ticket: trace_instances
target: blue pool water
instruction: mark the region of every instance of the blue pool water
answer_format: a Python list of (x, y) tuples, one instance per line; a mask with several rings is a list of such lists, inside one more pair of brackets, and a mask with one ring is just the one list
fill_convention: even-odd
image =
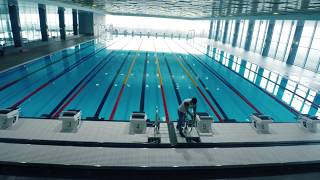
[[(231, 55), (226, 56), (223, 52), (213, 49), (209, 56), (205, 54), (206, 48), (192, 46), (185, 41), (157, 39), (144, 37), (117, 38), (107, 42), (91, 41), (60, 51), (6, 71), (0, 74), (0, 108), (17, 107), (21, 108), (21, 116), (39, 118), (57, 118), (63, 110), (78, 109), (82, 110), (84, 120), (128, 120), (132, 111), (145, 111), (150, 119), (154, 120), (156, 107), (159, 108), (161, 120), (177, 121), (177, 107), (184, 99), (195, 96), (198, 100), (197, 112), (207, 112), (213, 116), (216, 122), (247, 122), (251, 113), (258, 112), (272, 116), (276, 122), (295, 122), (300, 111), (293, 108), (284, 100), (284, 94), (290, 91), (280, 84), (286, 79), (282, 78), (280, 82), (273, 82), (277, 88), (276, 93), (261, 85), (264, 78), (262, 68), (258, 68), (253, 75), (248, 70), (244, 61), (237, 63), (236, 58)], [(320, 105), (307, 100), (302, 102), (311, 104), (308, 113), (314, 116)]]

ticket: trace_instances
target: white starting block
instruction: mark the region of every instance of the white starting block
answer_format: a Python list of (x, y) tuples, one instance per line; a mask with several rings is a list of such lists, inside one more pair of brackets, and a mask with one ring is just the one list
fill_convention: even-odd
[(212, 127), (211, 126), (213, 122), (213, 118), (209, 116), (209, 114), (205, 112), (203, 113), (199, 112), (199, 114), (198, 112), (196, 116), (197, 126), (197, 131), (199, 132), (200, 136), (203, 135), (213, 135)]
[(270, 125), (273, 121), (273, 119), (269, 116), (264, 115), (256, 113), (255, 113), (250, 116), (250, 117), (252, 124), (253, 128), (260, 132), (265, 133), (269, 133), (269, 123)]
[(146, 113), (142, 112), (133, 112), (130, 117), (130, 128), (129, 133), (132, 134), (142, 134), (146, 133), (146, 125), (147, 117)]
[(69, 110), (67, 111), (63, 111), (62, 114), (59, 119), (62, 120), (62, 130), (68, 131), (72, 131), (78, 128), (80, 124), (81, 118), (81, 111), (79, 110)]
[(17, 123), (19, 119), (20, 109), (13, 109), (7, 108), (9, 109), (0, 109), (0, 128), (2, 129), (6, 129), (12, 126)]
[(311, 132), (312, 132), (316, 133), (317, 131), (317, 124), (320, 123), (320, 120), (315, 116), (303, 115), (302, 114), (299, 118), (301, 126)]

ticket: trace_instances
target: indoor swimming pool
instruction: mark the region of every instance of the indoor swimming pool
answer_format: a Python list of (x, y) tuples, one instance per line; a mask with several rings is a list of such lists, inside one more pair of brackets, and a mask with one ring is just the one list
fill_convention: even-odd
[(253, 113), (260, 113), (269, 115), (277, 122), (297, 122), (296, 117), (301, 113), (313, 115), (319, 114), (318, 94), (317, 90), (311, 90), (295, 82), (215, 48), (198, 44), (191, 44), (185, 40), (141, 37), (119, 37), (108, 41), (93, 40), (40, 58), (0, 73), (0, 108), (21, 108), (21, 117), (40, 118), (58, 118), (62, 111), (74, 109), (81, 110), (84, 119), (91, 120), (105, 120), (128, 121), (131, 113), (136, 111), (145, 112), (151, 121), (155, 119), (155, 112), (158, 107), (162, 121), (176, 121), (178, 117), (177, 112), (178, 105), (186, 98), (194, 97), (198, 99), (197, 112), (207, 112), (213, 117), (215, 122), (248, 122), (249, 116)]

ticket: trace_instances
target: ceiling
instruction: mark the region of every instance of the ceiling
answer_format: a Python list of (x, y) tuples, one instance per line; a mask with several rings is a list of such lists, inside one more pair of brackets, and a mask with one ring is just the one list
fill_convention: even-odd
[(52, 0), (52, 1), (65, 3), (104, 12), (109, 14), (124, 15), (146, 16), (165, 17), (170, 17), (192, 19), (207, 19), (213, 17), (228, 17), (272, 15), (276, 15), (306, 14), (320, 13), (320, 0)]

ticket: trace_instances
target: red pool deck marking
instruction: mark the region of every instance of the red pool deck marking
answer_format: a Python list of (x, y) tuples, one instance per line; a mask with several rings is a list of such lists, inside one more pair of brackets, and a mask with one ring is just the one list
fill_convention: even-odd
[[(115, 43), (113, 43), (108, 46), (102, 48), (84, 57), (83, 58), (67, 68), (67, 69), (63, 71), (56, 76), (40, 86), (24, 97), (13, 105), (12, 104), (11, 108), (16, 108), (28, 99), (38, 92), (46, 87), (52, 82), (56, 80), (72, 70), (72, 69), (76, 67), (85, 61), (88, 60), (87, 58), (100, 52), (113, 44)], [(117, 40), (116, 42), (118, 42)]]
[[(256, 107), (245, 97), (237, 90), (233, 87), (230, 83), (220, 76), (221, 75), (208, 69), (208, 67), (207, 67), (196, 57), (190, 53), (183, 47), (180, 44), (176, 43), (177, 44), (185, 51), (189, 54), (194, 58), (201, 64), (205, 67), (211, 72), (227, 86), (238, 96), (256, 112), (261, 114), (262, 112)], [(202, 53), (201, 51), (195, 48), (193, 49), (195, 49)]]
[(118, 105), (123, 93), (125, 87), (130, 76), (132, 70), (136, 61), (138, 54), (138, 53), (140, 50), (143, 40), (143, 38), (140, 43), (139, 47), (134, 58), (132, 62), (125, 78), (122, 84), (121, 90), (120, 91), (117, 97), (116, 101), (114, 105), (111, 113), (109, 117), (109, 121), (110, 120), (112, 121), (116, 112)]
[(180, 61), (178, 57), (177, 57), (175, 53), (173, 53), (173, 52), (169, 45), (165, 42), (165, 43), (170, 50), (171, 52), (174, 56), (177, 61), (182, 68), (193, 84), (197, 89), (200, 93), (206, 102), (209, 106), (210, 108), (218, 119), (220, 121), (218, 122), (223, 122), (223, 120), (219, 114), (215, 109), (209, 100), (206, 96), (202, 91), (196, 82), (192, 77), (191, 75), (185, 67)]

